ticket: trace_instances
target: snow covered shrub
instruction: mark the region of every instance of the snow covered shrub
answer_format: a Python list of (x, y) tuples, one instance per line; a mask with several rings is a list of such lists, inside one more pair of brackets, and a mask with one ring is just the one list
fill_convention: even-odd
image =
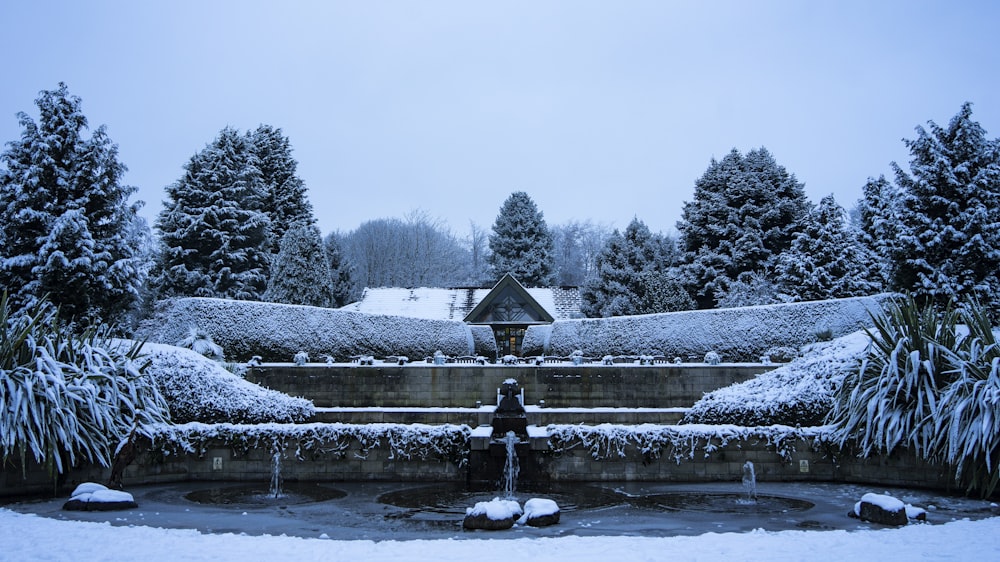
[(244, 361), (255, 354), (267, 361), (286, 361), (298, 351), (305, 351), (312, 356), (331, 355), (343, 361), (360, 354), (382, 357), (397, 354), (423, 358), (438, 348), (450, 355), (495, 354), (495, 341), (490, 349), (473, 349), (486, 341), (462, 321), (436, 320), (380, 315), (298, 305), (205, 298), (178, 298), (158, 302), (153, 318), (143, 323), (137, 331), (137, 337), (153, 342), (172, 344), (183, 338), (188, 326), (195, 324), (209, 334), (228, 356)]
[(204, 330), (195, 326), (190, 326), (185, 338), (177, 342), (176, 346), (192, 350), (206, 357), (219, 362), (224, 361), (224, 356), (223, 349), (213, 341), (211, 335)]
[(503, 356), (501, 360), (503, 365), (517, 365), (518, 361), (518, 357), (513, 355), (508, 354)]
[(922, 306), (910, 296), (888, 304), (883, 312), (874, 316), (875, 328), (871, 333), (874, 346), (860, 369), (845, 380), (838, 393), (828, 421), (837, 427), (835, 436), (841, 445), (857, 443), (863, 455), (890, 453), (898, 447), (907, 448), (926, 460), (946, 463), (955, 468), (955, 480), (985, 496), (992, 495), (1000, 482), (1000, 370), (1000, 348), (987, 310), (970, 301), (958, 312), (949, 305), (939, 312), (931, 302)]
[(215, 424), (189, 423), (180, 425), (162, 425), (151, 428), (152, 449), (167, 455), (191, 454), (204, 455), (209, 448), (225, 444), (237, 455), (244, 455), (255, 449), (273, 450), (277, 447), (293, 453), (296, 460), (314, 459), (322, 457), (364, 459), (374, 448), (388, 449), (391, 460), (446, 461), (462, 467), (468, 459), (468, 445), (471, 429), (466, 425), (443, 424), (439, 425), (378, 423), (364, 424), (322, 423), (290, 424), (241, 424), (223, 423)]
[(605, 365), (613, 365), (614, 363), (614, 356), (610, 355), (605, 355), (602, 359), (602, 364)]
[(799, 347), (815, 342), (815, 332), (829, 328), (835, 338), (852, 333), (871, 323), (870, 311), (875, 311), (890, 295), (875, 296), (738, 308), (688, 311), (637, 316), (560, 320), (546, 326), (530, 326), (525, 332), (524, 355), (539, 354), (543, 345), (545, 354), (566, 355), (578, 348), (591, 357), (650, 354), (653, 349), (660, 355), (687, 358), (700, 357), (708, 350), (713, 350), (729, 362), (754, 362), (771, 348), (782, 346)]
[(49, 467), (52, 474), (61, 474), (82, 460), (108, 467), (116, 449), (133, 431), (143, 434), (151, 424), (164, 423), (169, 417), (167, 405), (149, 374), (143, 373), (135, 360), (140, 346), (120, 346), (110, 336), (112, 328), (107, 324), (76, 335), (59, 321), (58, 312), (43, 302), (19, 315), (11, 316), (5, 292), (0, 307), (0, 406), (0, 452), (5, 463), (13, 455), (19, 456), (22, 466), (29, 454), (36, 461)]
[(719, 365), (721, 362), (721, 358), (717, 352), (710, 351), (705, 354), (704, 358), (704, 362), (709, 365)]
[(753, 379), (722, 388), (706, 394), (689, 409), (681, 423), (688, 424), (733, 424), (743, 426), (767, 426), (776, 424), (803, 427), (820, 425), (832, 407), (834, 391), (846, 375), (857, 370), (869, 344), (869, 336), (864, 332), (860, 331), (831, 341), (806, 346), (804, 355), (771, 371), (758, 375)]
[(764, 354), (773, 361), (780, 363), (787, 363), (799, 356), (799, 350), (790, 346), (776, 346), (768, 349)]
[(298, 366), (304, 366), (309, 360), (309, 354), (303, 351), (299, 351), (294, 355), (293, 360), (294, 364)]
[(832, 329), (828, 328), (823, 328), (825, 329), (819, 330), (814, 333), (815, 341), (823, 342), (833, 340), (833, 333)]
[(175, 424), (195, 421), (209, 423), (225, 421), (239, 423), (298, 422), (313, 416), (314, 408), (310, 401), (300, 398), (294, 398), (279, 392), (263, 388), (226, 371), (222, 366), (190, 350), (172, 346), (148, 343), (144, 345), (142, 359), (146, 363), (145, 372), (155, 380), (170, 409), (171, 419)]

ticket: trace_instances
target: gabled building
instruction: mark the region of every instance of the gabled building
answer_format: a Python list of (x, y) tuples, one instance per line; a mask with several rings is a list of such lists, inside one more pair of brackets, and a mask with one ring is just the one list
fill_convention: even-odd
[(470, 324), (487, 325), (493, 329), (500, 355), (520, 355), (521, 345), (525, 330), (531, 325), (548, 324), (556, 320), (582, 317), (580, 295), (578, 287), (525, 288), (508, 273), (492, 288), (366, 288), (359, 301), (346, 306), (341, 309), (367, 313), (433, 319), (460, 320)]

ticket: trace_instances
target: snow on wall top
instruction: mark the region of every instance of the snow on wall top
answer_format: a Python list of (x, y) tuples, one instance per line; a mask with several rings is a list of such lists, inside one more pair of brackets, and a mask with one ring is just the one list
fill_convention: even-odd
[[(391, 315), (434, 320), (463, 320), (489, 293), (492, 289), (482, 288), (386, 288), (366, 288), (359, 301), (342, 307), (341, 310), (383, 315)], [(526, 288), (527, 292), (556, 320), (561, 320), (581, 317), (579, 288), (574, 287), (557, 287), (553, 288)]]

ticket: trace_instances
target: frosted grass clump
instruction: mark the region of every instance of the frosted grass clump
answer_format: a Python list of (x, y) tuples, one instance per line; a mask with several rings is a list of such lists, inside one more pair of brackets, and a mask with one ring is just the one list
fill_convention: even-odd
[(176, 345), (183, 348), (190, 349), (201, 355), (220, 362), (224, 361), (224, 353), (222, 348), (213, 341), (211, 335), (204, 330), (195, 326), (191, 326), (185, 338), (179, 341)]
[(136, 360), (140, 345), (118, 346), (110, 336), (111, 328), (105, 324), (78, 335), (60, 322), (57, 311), (43, 301), (33, 309), (18, 315), (11, 315), (5, 292), (0, 307), (0, 327), (3, 331), (0, 346), (0, 450), (5, 463), (12, 456), (19, 457), (22, 467), (28, 456), (49, 467), (52, 475), (61, 474), (78, 462), (91, 462), (108, 468), (117, 449), (134, 431), (145, 435), (148, 426), (167, 422), (169, 418), (167, 404), (150, 375), (143, 372)]
[(845, 379), (839, 389), (828, 421), (837, 428), (836, 439), (841, 447), (856, 443), (862, 455), (888, 454), (899, 448), (909, 449), (922, 458), (954, 467), (956, 481), (985, 496), (991, 495), (1000, 483), (1000, 383), (1000, 348), (988, 310), (969, 300), (959, 311), (949, 305), (940, 311), (931, 304), (919, 305), (909, 296), (889, 303), (882, 312), (873, 315), (874, 329), (869, 332), (873, 344), (861, 367)]

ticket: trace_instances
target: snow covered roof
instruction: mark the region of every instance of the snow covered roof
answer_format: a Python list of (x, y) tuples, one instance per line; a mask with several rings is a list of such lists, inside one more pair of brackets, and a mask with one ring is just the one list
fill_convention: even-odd
[[(463, 321), (466, 317), (493, 289), (484, 288), (392, 288), (365, 288), (361, 299), (340, 309), (372, 314), (393, 315), (426, 319)], [(556, 320), (562, 320), (582, 317), (580, 310), (580, 296), (578, 287), (552, 287), (550, 288), (526, 288), (527, 293)]]

